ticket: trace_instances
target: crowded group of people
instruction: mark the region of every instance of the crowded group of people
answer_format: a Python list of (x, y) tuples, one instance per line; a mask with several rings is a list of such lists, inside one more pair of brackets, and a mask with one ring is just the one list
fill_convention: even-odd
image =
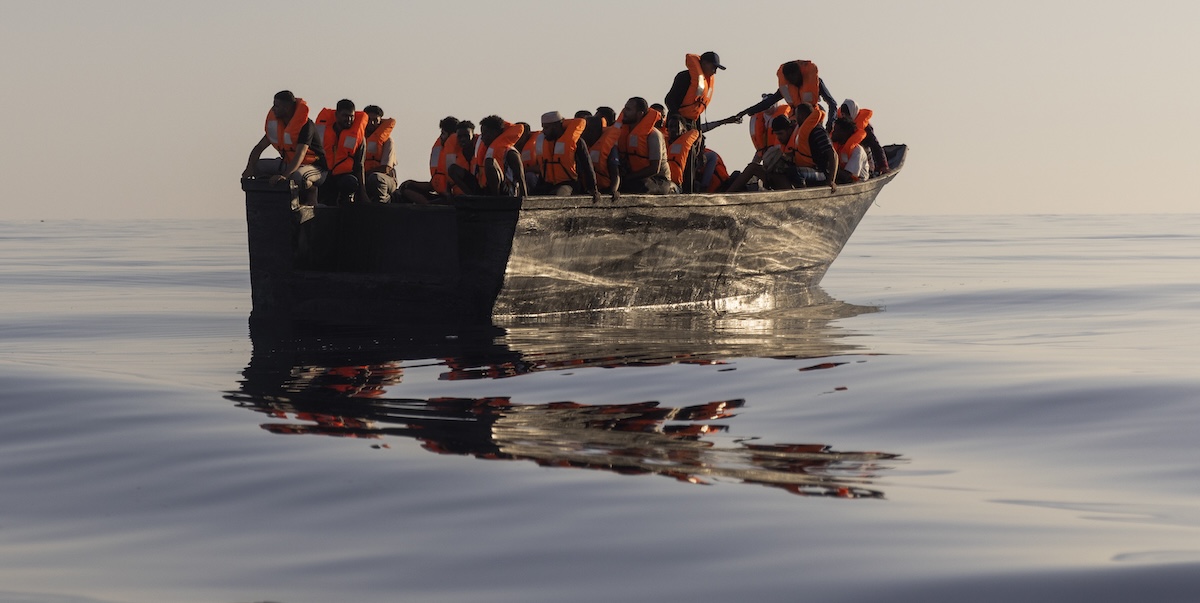
[[(428, 203), (459, 196), (591, 195), (596, 202), (607, 194), (615, 201), (623, 194), (662, 194), (772, 190), (845, 184), (888, 172), (887, 158), (870, 122), (873, 113), (848, 98), (838, 105), (811, 61), (799, 60), (783, 63), (776, 72), (778, 88), (757, 103), (723, 120), (707, 121), (704, 113), (712, 101), (717, 70), (726, 69), (715, 52), (688, 54), (662, 104), (649, 104), (644, 97), (629, 97), (619, 112), (608, 106), (578, 111), (568, 118), (555, 110), (542, 114), (538, 132), (525, 122), (512, 123), (492, 114), (475, 123), (450, 116), (442, 119), (429, 157), (430, 180), (398, 182), (392, 134), (396, 122), (374, 104), (360, 110), (347, 98), (311, 117), (308, 104), (288, 90), (277, 93), (265, 120), (265, 134), (252, 150), (243, 177), (269, 177), (272, 182), (291, 180), (304, 204), (342, 205), (357, 202)], [(721, 155), (706, 145), (704, 133), (723, 124), (743, 122), (748, 115), (755, 155), (743, 170), (729, 172)], [(279, 159), (259, 159), (268, 145), (279, 153)]]

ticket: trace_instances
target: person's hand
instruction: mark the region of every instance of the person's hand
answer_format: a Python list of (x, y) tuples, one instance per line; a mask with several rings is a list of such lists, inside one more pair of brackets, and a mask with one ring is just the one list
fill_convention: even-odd
[(255, 173), (254, 169), (251, 167), (247, 167), (242, 174), (242, 178), (252, 178)]
[(275, 185), (285, 180), (285, 176), (281, 175), (273, 175), (269, 180), (270, 184)]
[(836, 183), (833, 178), (828, 181), (828, 182), (830, 189), (831, 194), (835, 192), (836, 192), (837, 187)]

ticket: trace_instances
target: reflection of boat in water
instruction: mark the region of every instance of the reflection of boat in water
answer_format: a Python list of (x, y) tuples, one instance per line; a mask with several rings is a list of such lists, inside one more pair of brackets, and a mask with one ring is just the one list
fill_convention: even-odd
[(902, 144), (887, 147), (892, 173), (838, 188), (835, 194), (824, 188), (742, 193), (678, 195), (631, 195), (594, 205), (590, 197), (532, 197), (516, 199), (461, 197), (444, 206), (370, 205), (292, 209), (291, 191), (256, 180), (244, 180), (253, 296), (255, 313), (283, 318), (367, 323), (465, 319), (485, 323), (491, 314), (522, 315), (752, 299), (784, 289), (817, 285), (884, 185), (899, 173), (907, 149)]
[[(381, 447), (392, 437), (413, 438), (431, 452), (501, 460), (524, 460), (550, 467), (598, 469), (625, 474), (658, 474), (693, 483), (732, 481), (778, 487), (797, 494), (857, 498), (882, 496), (871, 480), (898, 455), (866, 451), (840, 451), (821, 443), (764, 443), (732, 432), (731, 423), (746, 400), (705, 400), (672, 408), (651, 400), (612, 404), (582, 404), (571, 400), (533, 404), (502, 397), (402, 398), (405, 370), (437, 368), (443, 380), (503, 378), (543, 371), (674, 363), (715, 364), (739, 357), (827, 358), (854, 351), (831, 321), (873, 309), (838, 303), (825, 296), (816, 304), (765, 317), (724, 317), (708, 314), (637, 314), (561, 317), (553, 324), (539, 320), (498, 329), (467, 330), (449, 337), (440, 331), (372, 329), (254, 334), (254, 352), (239, 390), (227, 396), (239, 405), (271, 417), (261, 427), (274, 434), (309, 434), (373, 439)], [(812, 362), (806, 369), (834, 369), (840, 362)]]

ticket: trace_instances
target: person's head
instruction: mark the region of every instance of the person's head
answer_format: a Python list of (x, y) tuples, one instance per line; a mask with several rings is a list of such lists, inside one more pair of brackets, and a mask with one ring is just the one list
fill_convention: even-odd
[(355, 104), (350, 99), (343, 99), (338, 101), (336, 108), (336, 125), (342, 128), (349, 128), (353, 122), (355, 110)]
[(791, 61), (782, 65), (782, 73), (786, 81), (793, 85), (798, 87), (803, 85), (803, 75), (798, 61)]
[(367, 117), (366, 132), (369, 135), (374, 133), (381, 123), (383, 118), (384, 112), (378, 105), (369, 105), (363, 109)]
[(606, 120), (606, 124), (610, 126), (616, 124), (617, 118), (615, 110), (611, 107), (605, 106), (601, 106), (596, 109), (595, 116), (603, 118)]
[(623, 111), (623, 123), (627, 125), (636, 125), (645, 117), (648, 111), (648, 105), (646, 99), (639, 97), (631, 97), (627, 102)]
[(467, 120), (457, 122), (456, 135), (460, 148), (466, 151), (472, 150), (473, 139), (474, 137), (475, 124)]
[(662, 104), (658, 103), (654, 103), (649, 106), (659, 112), (659, 118), (655, 125), (656, 127), (661, 128), (665, 127), (665, 118), (666, 112), (665, 108)]
[(700, 64), (702, 72), (709, 77), (715, 75), (717, 69), (723, 70), (727, 68), (720, 63), (719, 57), (714, 51), (709, 51), (700, 55)]
[(523, 126), (523, 132), (515, 145), (518, 150), (522, 149), (531, 137), (533, 133), (530, 123), (525, 122), (518, 122), (517, 125)]
[(676, 114), (672, 114), (667, 118), (666, 123), (667, 133), (672, 140), (682, 135), (685, 131), (685, 127), (682, 118)]
[(588, 110), (585, 109), (581, 110), (575, 111), (574, 118), (589, 118), (593, 116), (593, 113)]
[(795, 126), (787, 116), (779, 115), (774, 118), (771, 123), (771, 129), (777, 139), (781, 142), (787, 141), (790, 137)]
[(442, 119), (439, 123), (439, 127), (441, 131), (443, 140), (444, 140), (455, 134), (458, 128), (459, 120), (451, 115)]
[(562, 115), (557, 111), (550, 111), (541, 116), (542, 133), (545, 138), (551, 140), (555, 140), (561, 136), (565, 130)]
[(480, 134), (480, 138), (484, 145), (490, 145), (505, 130), (505, 124), (503, 119), (496, 115), (489, 115), (481, 120), (479, 126)]
[(274, 94), (272, 109), (277, 118), (283, 121), (287, 121), (291, 119), (296, 107), (296, 98), (292, 92), (288, 90), (284, 90)]
[(851, 99), (845, 99), (838, 109), (837, 114), (837, 119), (851, 122), (855, 121), (859, 113), (859, 109), (855, 101)]
[(596, 116), (586, 117), (585, 127), (582, 138), (589, 147), (593, 146), (599, 139), (603, 132), (604, 126), (603, 118)]
[(802, 123), (813, 113), (814, 109), (812, 105), (807, 103), (800, 103), (793, 108), (793, 116), (796, 123), (798, 124)]

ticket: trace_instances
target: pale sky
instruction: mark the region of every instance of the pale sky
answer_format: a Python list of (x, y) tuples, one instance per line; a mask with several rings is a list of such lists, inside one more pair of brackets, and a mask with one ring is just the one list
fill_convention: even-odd
[[(317, 110), (346, 97), (360, 105), (379, 104), (396, 122), (400, 178), (428, 179), (427, 158), (439, 119), (447, 115), (475, 121), (493, 112), (511, 121), (536, 122), (542, 112), (619, 107), (632, 95), (660, 103), (686, 54), (716, 50), (729, 70), (719, 72), (709, 118), (726, 118), (774, 89), (777, 65), (798, 58), (815, 60), (835, 99), (851, 98), (874, 111), (876, 130), (884, 143), (908, 143), (911, 155), (902, 175), (884, 190), (871, 214), (1197, 212), (1200, 194), (1192, 183), (1194, 144), (1200, 137), (1200, 2), (932, 1), (822, 3), (614, 0), (593, 3), (522, 0), (437, 2), (26, 1), (0, 0), (0, 104), (11, 131), (0, 153), (8, 219), (241, 217), (244, 207), (238, 180), (276, 91), (289, 88)], [(732, 170), (747, 163), (752, 151), (746, 123), (723, 126), (708, 136)]]

